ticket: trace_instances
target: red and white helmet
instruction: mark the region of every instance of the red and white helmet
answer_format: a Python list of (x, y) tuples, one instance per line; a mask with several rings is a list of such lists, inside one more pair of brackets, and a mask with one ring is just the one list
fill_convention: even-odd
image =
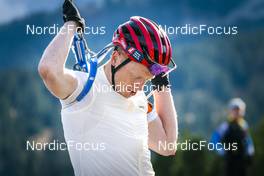
[(172, 49), (170, 41), (167, 35), (161, 27), (160, 27), (154, 22), (146, 18), (138, 16), (132, 16), (130, 20), (120, 25), (115, 32), (113, 36), (112, 43), (116, 46), (120, 46), (125, 52), (131, 60), (141, 63), (150, 69), (151, 73), (155, 75), (159, 74), (161, 72), (167, 72), (169, 69), (168, 65), (169, 65), (171, 61), (175, 65), (171, 58), (172, 58)]

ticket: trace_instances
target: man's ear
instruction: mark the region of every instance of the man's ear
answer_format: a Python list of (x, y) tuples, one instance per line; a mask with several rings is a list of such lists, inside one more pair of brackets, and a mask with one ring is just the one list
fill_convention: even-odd
[(117, 50), (114, 50), (111, 56), (111, 65), (115, 66), (118, 65), (119, 61), (120, 63), (119, 58), (119, 54)]

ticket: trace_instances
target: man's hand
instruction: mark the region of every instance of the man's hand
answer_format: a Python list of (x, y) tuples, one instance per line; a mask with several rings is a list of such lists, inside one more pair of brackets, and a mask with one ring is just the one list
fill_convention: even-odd
[(63, 5), (63, 18), (64, 22), (73, 21), (75, 21), (82, 31), (83, 33), (84, 31), (85, 25), (85, 21), (80, 15), (79, 11), (73, 2), (73, 0), (65, 0), (64, 4)]
[(168, 75), (166, 75), (164, 76), (165, 73), (163, 71), (162, 73), (154, 77), (151, 81), (151, 82), (153, 86), (154, 90), (160, 91), (169, 86), (169, 80)]

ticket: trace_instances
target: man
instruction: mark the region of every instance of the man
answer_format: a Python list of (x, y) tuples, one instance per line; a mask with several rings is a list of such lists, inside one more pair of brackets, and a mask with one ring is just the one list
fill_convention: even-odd
[[(175, 143), (177, 140), (177, 118), (172, 95), (170, 91), (168, 77), (163, 73), (169, 70), (164, 69), (164, 72), (157, 74), (161, 68), (166, 68), (171, 59), (171, 47), (167, 35), (153, 22), (147, 19), (140, 17), (133, 17), (127, 22), (119, 26), (115, 33), (112, 41), (115, 46), (110, 59), (106, 64), (99, 68), (98, 72), (91, 90), (81, 101), (76, 101), (76, 97), (80, 94), (87, 80), (87, 73), (69, 70), (65, 68), (65, 64), (72, 42), (75, 30), (84, 30), (84, 21), (73, 2), (69, 0), (65, 0), (63, 7), (64, 26), (47, 47), (40, 61), (38, 70), (46, 86), (53, 95), (60, 99), (62, 106), (61, 115), (65, 138), (68, 144), (68, 148), (75, 175), (129, 175), (133, 176), (138, 175), (155, 175), (150, 160), (150, 155), (149, 148), (158, 153), (166, 156), (175, 154), (175, 149), (159, 147), (159, 143)], [(142, 90), (145, 83), (150, 78), (156, 90), (154, 93), (154, 102), (155, 106), (151, 112), (147, 114), (148, 108), (146, 97)], [(98, 89), (106, 86), (111, 87), (110, 91), (103, 91)], [(150, 66), (156, 66), (160, 69), (151, 69)]]
[[(248, 125), (244, 118), (245, 113), (246, 105), (242, 99), (238, 98), (233, 98), (230, 102), (228, 107), (229, 111), (228, 121), (221, 124), (219, 128), (214, 132), (212, 138), (212, 142), (216, 144), (220, 142), (226, 144), (228, 150), (220, 150), (217, 152), (225, 157), (225, 171), (227, 176), (243, 176), (247, 175), (247, 169), (254, 154), (254, 148), (253, 143), (248, 130)], [(234, 143), (236, 147), (232, 150), (229, 146), (234, 146)]]

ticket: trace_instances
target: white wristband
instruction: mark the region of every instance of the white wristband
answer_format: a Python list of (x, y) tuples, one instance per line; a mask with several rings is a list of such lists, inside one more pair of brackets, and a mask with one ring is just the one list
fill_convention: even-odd
[(150, 122), (154, 121), (158, 116), (158, 115), (156, 111), (154, 107), (153, 110), (147, 114), (147, 121)]

